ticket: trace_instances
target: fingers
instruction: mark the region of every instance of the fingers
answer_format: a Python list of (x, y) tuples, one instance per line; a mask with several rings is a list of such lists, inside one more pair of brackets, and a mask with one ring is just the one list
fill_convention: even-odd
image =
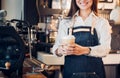
[(73, 54), (75, 50), (75, 46), (73, 45), (63, 45), (62, 47), (62, 51), (64, 55), (69, 55)]
[(61, 44), (59, 47), (60, 51), (59, 52), (64, 55), (82, 55), (83, 53), (81, 52), (83, 52), (82, 48), (83, 47), (77, 44)]

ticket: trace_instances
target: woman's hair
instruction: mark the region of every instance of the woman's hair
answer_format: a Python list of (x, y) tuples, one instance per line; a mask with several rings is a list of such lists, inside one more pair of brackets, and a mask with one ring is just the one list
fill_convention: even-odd
[[(79, 9), (79, 8), (76, 3), (76, 0), (72, 0), (71, 2), (71, 6), (68, 14), (68, 17), (72, 17)], [(93, 3), (91, 9), (95, 14), (96, 15), (98, 15), (98, 0), (93, 0)]]

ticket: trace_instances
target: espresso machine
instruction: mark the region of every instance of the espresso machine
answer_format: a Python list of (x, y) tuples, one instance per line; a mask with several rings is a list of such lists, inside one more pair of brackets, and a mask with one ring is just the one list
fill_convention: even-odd
[(35, 0), (37, 1), (36, 3), (39, 16), (39, 21), (38, 25), (37, 36), (36, 35), (37, 39), (37, 44), (35, 46), (36, 49), (35, 50), (39, 51), (43, 51), (49, 53), (51, 53), (51, 49), (55, 41), (55, 38), (57, 34), (57, 31), (59, 22), (59, 18), (62, 12), (62, 10), (60, 9), (52, 9), (49, 5), (49, 4), (48, 0)]

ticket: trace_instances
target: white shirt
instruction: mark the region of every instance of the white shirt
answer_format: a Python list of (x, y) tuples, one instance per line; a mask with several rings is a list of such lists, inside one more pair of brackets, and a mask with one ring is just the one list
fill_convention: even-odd
[[(109, 24), (108, 20), (105, 19), (101, 17), (96, 16), (92, 11), (91, 13), (83, 22), (83, 19), (79, 16), (78, 15), (78, 10), (75, 15), (76, 15), (75, 20), (74, 27), (79, 26), (92, 26), (92, 21), (95, 22), (95, 28), (97, 32), (98, 37), (100, 45), (95, 46), (93, 47), (89, 47), (91, 48), (91, 52), (90, 52), (89, 56), (100, 57), (106, 56), (110, 51), (111, 49), (111, 26)], [(70, 27), (71, 23), (70, 19), (64, 19), (60, 22), (58, 32), (55, 43), (53, 47), (52, 53), (55, 54), (56, 49), (59, 47), (61, 40), (61, 38), (67, 35), (68, 35), (67, 32), (68, 28)], [(95, 20), (92, 19), (94, 18)]]

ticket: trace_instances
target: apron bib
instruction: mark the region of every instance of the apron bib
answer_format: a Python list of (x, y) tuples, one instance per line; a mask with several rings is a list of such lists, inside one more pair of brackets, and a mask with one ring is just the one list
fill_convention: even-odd
[[(102, 58), (94, 57), (83, 55), (67, 55), (69, 56), (65, 56), (65, 61), (63, 74), (63, 78), (105, 78), (105, 74), (104, 67), (103, 63)], [(75, 42), (80, 45), (83, 46), (89, 46), (87, 47), (99, 45), (99, 43), (97, 33), (94, 27), (93, 29), (89, 26), (77, 26), (79, 27), (75, 27), (72, 29), (72, 33), (76, 38)]]

